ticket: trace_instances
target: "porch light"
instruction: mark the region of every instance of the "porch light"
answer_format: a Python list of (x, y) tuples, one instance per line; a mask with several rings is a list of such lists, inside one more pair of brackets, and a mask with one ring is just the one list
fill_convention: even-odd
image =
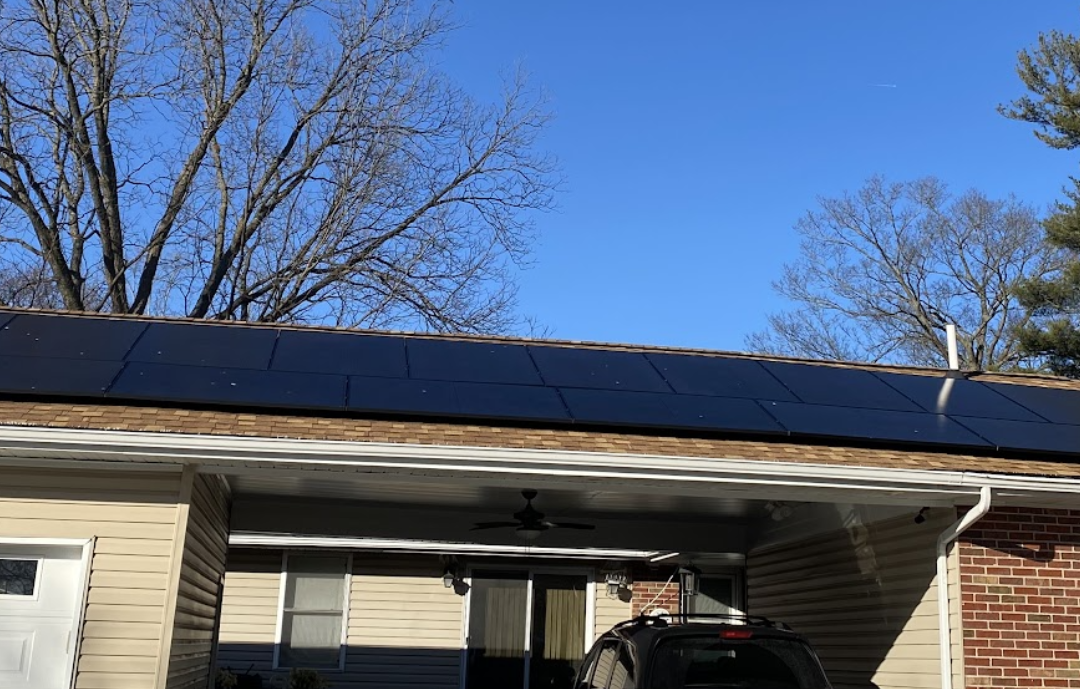
[(603, 572), (607, 597), (613, 599), (618, 599), (622, 591), (626, 590), (629, 586), (629, 577), (626, 569), (609, 569)]
[(685, 596), (693, 596), (698, 594), (699, 577), (701, 573), (696, 567), (688, 566), (688, 567), (679, 567), (678, 572), (681, 593)]
[(445, 588), (453, 588), (458, 579), (457, 572), (453, 564), (448, 564), (445, 569), (442, 578), (443, 584)]

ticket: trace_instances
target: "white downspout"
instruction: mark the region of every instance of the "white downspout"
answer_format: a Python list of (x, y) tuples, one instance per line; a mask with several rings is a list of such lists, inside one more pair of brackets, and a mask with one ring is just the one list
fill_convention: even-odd
[(951, 647), (950, 598), (949, 592), (947, 556), (949, 545), (971, 526), (987, 514), (991, 506), (992, 492), (990, 486), (983, 486), (980, 490), (980, 500), (965, 516), (942, 532), (937, 541), (937, 565), (940, 659), (941, 685), (942, 689), (953, 689)]

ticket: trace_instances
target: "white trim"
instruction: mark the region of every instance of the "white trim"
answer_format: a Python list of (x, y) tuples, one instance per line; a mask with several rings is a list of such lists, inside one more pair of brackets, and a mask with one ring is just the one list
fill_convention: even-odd
[(28, 556), (24, 555), (8, 554), (0, 550), (0, 560), (36, 561), (37, 565), (35, 569), (34, 580), (32, 587), (32, 592), (29, 596), (20, 594), (10, 594), (0, 593), (0, 601), (8, 600), (23, 601), (37, 601), (40, 596), (40, 586), (44, 568), (44, 557), (40, 556)]
[(457, 477), (470, 474), (546, 477), (550, 480), (587, 477), (658, 483), (669, 481), (702, 485), (703, 490), (720, 483), (754, 488), (821, 489), (850, 490), (882, 496), (909, 496), (922, 493), (924, 499), (965, 497), (974, 501), (983, 485), (1003, 488), (1001, 497), (1031, 498), (1050, 493), (1073, 495), (1080, 493), (1080, 480), (971, 472), (844, 466), (793, 462), (528, 449), (282, 439), (10, 426), (0, 427), (0, 452), (30, 459), (82, 457), (141, 463), (200, 463), (217, 473), (231, 473), (251, 467), (296, 468), (333, 466), (349, 472), (366, 469), (424, 471), (437, 478), (439, 471)]
[[(68, 662), (65, 670), (64, 687), (74, 687), (76, 666), (82, 641), (82, 628), (85, 616), (93, 550), (95, 539), (66, 538), (13, 537), (1, 536), (0, 545), (80, 548), (80, 565), (72, 622), (72, 626), (67, 645)], [(39, 566), (35, 586), (35, 593), (38, 593), (43, 566)], [(44, 559), (36, 556), (39, 561)]]
[[(351, 553), (347, 553), (343, 584), (343, 594), (341, 626), (338, 666), (334, 668), (312, 668), (319, 671), (328, 672), (341, 672), (345, 670), (346, 656), (348, 641), (348, 618), (351, 605), (351, 584), (353, 564), (353, 557)], [(290, 553), (296, 551), (282, 550), (282, 557), (277, 612), (277, 621), (272, 666), (272, 670), (288, 670), (293, 668), (280, 666), (280, 650), (282, 642), (283, 625), (288, 569), (288, 560)]]
[(657, 551), (618, 549), (499, 545), (358, 537), (331, 537), (282, 534), (232, 532), (229, 537), (229, 547), (258, 547), (292, 549), (310, 549), (325, 548), (343, 550), (362, 550), (379, 552), (416, 553), (433, 553), (453, 555), (595, 559), (645, 560), (657, 554)]

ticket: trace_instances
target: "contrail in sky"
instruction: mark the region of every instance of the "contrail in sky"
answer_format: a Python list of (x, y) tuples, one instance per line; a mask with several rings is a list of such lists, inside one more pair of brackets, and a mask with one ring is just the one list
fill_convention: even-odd
[(882, 88), (890, 88), (894, 89), (897, 88), (897, 84), (872, 84), (872, 86)]

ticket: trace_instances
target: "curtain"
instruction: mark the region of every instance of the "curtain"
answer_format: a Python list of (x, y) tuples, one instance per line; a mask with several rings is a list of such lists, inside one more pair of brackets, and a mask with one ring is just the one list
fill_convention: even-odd
[(488, 585), (482, 646), (486, 649), (487, 657), (504, 658), (519, 658), (523, 656), (525, 648), (527, 581), (493, 581)]
[(545, 636), (544, 659), (577, 661), (583, 657), (585, 642), (585, 609), (586, 602), (584, 590), (561, 589), (548, 589), (546, 594)]
[(339, 665), (344, 609), (346, 556), (324, 556), (290, 555), (287, 560), (286, 583), (282, 621), (282, 639), (278, 662), (284, 667), (335, 667)]

